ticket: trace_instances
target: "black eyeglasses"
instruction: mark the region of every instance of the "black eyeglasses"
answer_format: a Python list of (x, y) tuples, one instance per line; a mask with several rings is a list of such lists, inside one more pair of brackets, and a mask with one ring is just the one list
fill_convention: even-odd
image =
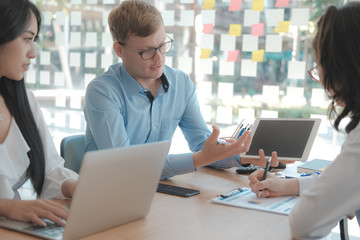
[[(146, 61), (152, 59), (155, 55), (157, 50), (161, 51), (159, 52), (163, 54), (164, 54), (170, 51), (173, 45), (173, 39), (172, 39), (168, 36), (166, 37), (170, 39), (170, 41), (168, 41), (156, 48), (149, 48), (143, 51), (137, 53), (141, 56), (142, 60)], [(128, 47), (133, 48), (121, 42), (119, 40), (118, 43), (124, 46), (128, 46)]]
[(307, 71), (309, 75), (310, 75), (313, 80), (320, 83), (320, 79), (318, 70), (318, 66), (314, 66), (314, 67), (310, 69)]

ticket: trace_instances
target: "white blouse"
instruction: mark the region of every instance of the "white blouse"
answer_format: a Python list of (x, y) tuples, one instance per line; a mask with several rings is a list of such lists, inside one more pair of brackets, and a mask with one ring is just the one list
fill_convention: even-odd
[(342, 217), (351, 215), (355, 213), (359, 214), (360, 204), (360, 193), (359, 189), (360, 179), (360, 124), (358, 124), (348, 135), (342, 146), (339, 154), (320, 177), (316, 175), (306, 178), (299, 178), (299, 183), (301, 199), (296, 205), (290, 213), (289, 218), (292, 236), (298, 239), (318, 239), (329, 234), (331, 230), (338, 222)]
[[(0, 144), (0, 199), (6, 198), (7, 199), (18, 198), (17, 189), (22, 186), (17, 184), (25, 174), (26, 170), (30, 163), (27, 153), (30, 149), (21, 133), (21, 132), (13, 117), (9, 131), (9, 132), (3, 144)], [(78, 174), (64, 167), (64, 160), (58, 153), (54, 145), (53, 140), (47, 127), (39, 105), (37, 99), (29, 89), (27, 92), (31, 109), (40, 134), (44, 149), (45, 161), (45, 176), (43, 190), (39, 198), (55, 198), (64, 199), (61, 188), (63, 182), (68, 179), (78, 180)]]

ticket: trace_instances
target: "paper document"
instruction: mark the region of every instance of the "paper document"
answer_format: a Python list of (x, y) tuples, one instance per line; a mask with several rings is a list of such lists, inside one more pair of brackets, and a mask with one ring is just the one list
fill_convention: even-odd
[(225, 198), (221, 197), (213, 198), (212, 202), (228, 205), (232, 206), (258, 210), (281, 214), (288, 215), (295, 204), (299, 201), (300, 197), (294, 196), (285, 196), (266, 198), (257, 198), (255, 193), (252, 192), (250, 188), (242, 188), (242, 191), (230, 196)]

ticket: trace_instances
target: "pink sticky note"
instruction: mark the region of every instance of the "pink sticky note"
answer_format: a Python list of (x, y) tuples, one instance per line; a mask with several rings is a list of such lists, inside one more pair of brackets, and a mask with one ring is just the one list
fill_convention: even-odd
[(252, 26), (252, 30), (251, 35), (256, 36), (263, 36), (264, 34), (264, 23), (260, 23), (258, 24), (253, 24)]
[(289, 0), (277, 0), (276, 5), (275, 3), (275, 7), (287, 7), (289, 3)]
[(213, 24), (203, 24), (203, 28), (202, 32), (206, 34), (210, 34), (211, 33), (213, 28)]
[(240, 11), (242, 4), (242, 0), (231, 0), (230, 7), (229, 5), (228, 11)]
[(233, 51), (228, 51), (228, 55), (227, 60), (229, 62), (236, 62), (238, 58), (239, 52), (239, 50), (231, 50)]

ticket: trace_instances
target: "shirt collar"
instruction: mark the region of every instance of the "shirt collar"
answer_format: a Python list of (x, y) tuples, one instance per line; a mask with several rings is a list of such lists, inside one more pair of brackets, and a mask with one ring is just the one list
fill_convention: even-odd
[(163, 73), (160, 78), (164, 91), (167, 92), (169, 87), (169, 80), (168, 82), (167, 78), (164, 73)]
[[(140, 92), (143, 92), (145, 88), (144, 88), (128, 73), (123, 64), (121, 64), (120, 71), (120, 78), (127, 90), (128, 95), (130, 96), (136, 94)], [(165, 94), (168, 90), (170, 85), (172, 85), (168, 80), (165, 74), (163, 73), (160, 78), (164, 93), (165, 91)]]

